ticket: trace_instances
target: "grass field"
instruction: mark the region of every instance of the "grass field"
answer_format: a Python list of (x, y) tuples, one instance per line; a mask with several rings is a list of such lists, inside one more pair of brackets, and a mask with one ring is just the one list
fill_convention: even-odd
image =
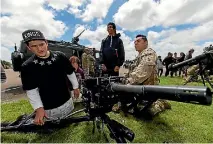
[[(213, 105), (209, 106), (196, 105), (176, 102), (170, 101), (172, 109), (164, 112), (157, 116), (151, 121), (146, 121), (137, 119), (130, 115), (126, 116), (122, 114), (109, 113), (110, 117), (114, 119), (128, 127), (135, 132), (135, 136), (134, 143), (161, 143), (165, 142), (176, 143), (213, 143)], [(30, 133), (26, 134), (20, 133), (1, 133), (1, 142), (4, 143), (38, 143), (36, 142), (43, 143), (105, 143), (107, 142), (104, 137), (102, 132), (98, 132), (97, 129), (93, 135), (92, 130), (93, 126), (92, 122), (84, 122), (77, 124), (73, 124), (68, 127), (61, 129), (50, 134), (42, 134)], [(29, 103), (25, 100), (23, 100), (13, 103), (1, 104), (1, 121), (11, 121), (16, 119), (20, 114), (33, 112)], [(181, 85), (183, 82), (180, 78), (167, 78), (161, 77), (161, 85)], [(105, 132), (107, 133), (110, 144), (116, 142), (110, 138), (108, 134), (108, 130), (105, 125)], [(191, 83), (190, 85), (203, 85), (196, 83)], [(80, 109), (80, 106), (77, 106), (76, 109)]]

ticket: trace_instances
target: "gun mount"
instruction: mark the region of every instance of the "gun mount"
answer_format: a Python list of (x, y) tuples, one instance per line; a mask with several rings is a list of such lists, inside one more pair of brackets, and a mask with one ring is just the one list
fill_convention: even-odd
[[(49, 50), (54, 51), (60, 51), (64, 53), (69, 58), (72, 56), (77, 56), (80, 60), (86, 46), (78, 44), (79, 39), (80, 35), (85, 31), (84, 29), (81, 33), (72, 39), (72, 42), (67, 42), (62, 40), (62, 41), (52, 40), (48, 40), (47, 39), (48, 45)], [(33, 55), (33, 53), (28, 49), (26, 44), (22, 41), (21, 40), (20, 45), (18, 50), (16, 44), (15, 45), (15, 51), (11, 53), (11, 58), (14, 72), (15, 71), (20, 71), (21, 64)], [(95, 57), (97, 52), (98, 53), (100, 52), (98, 50), (94, 50), (94, 55)]]

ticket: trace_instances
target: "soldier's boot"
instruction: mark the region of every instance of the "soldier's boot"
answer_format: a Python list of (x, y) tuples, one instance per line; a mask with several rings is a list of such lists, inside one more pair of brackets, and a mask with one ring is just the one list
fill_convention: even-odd
[(163, 100), (156, 100), (158, 101), (154, 102), (148, 110), (151, 115), (154, 116), (166, 110), (167, 109), (171, 109), (171, 106), (167, 101)]
[(168, 101), (159, 99), (158, 102), (159, 100), (162, 104), (165, 110), (166, 109), (171, 109), (171, 105)]
[(112, 111), (116, 113), (119, 113), (121, 109), (121, 103), (119, 102), (112, 107)]

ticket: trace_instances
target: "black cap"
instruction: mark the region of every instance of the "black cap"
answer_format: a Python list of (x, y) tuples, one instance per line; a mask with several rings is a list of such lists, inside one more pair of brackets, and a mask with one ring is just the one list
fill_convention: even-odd
[(45, 40), (45, 38), (42, 32), (38, 30), (30, 29), (31, 30), (27, 30), (22, 33), (22, 36), (25, 43), (30, 41), (33, 40)]
[(109, 22), (107, 26), (112, 25), (113, 29), (116, 29), (116, 25), (112, 22)]

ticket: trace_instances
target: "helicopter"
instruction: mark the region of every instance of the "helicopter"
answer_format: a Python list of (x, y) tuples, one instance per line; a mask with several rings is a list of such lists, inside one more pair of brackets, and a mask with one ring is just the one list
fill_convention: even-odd
[[(77, 56), (80, 60), (85, 48), (87, 48), (87, 47), (78, 43), (79, 42), (79, 38), (81, 35), (85, 30), (85, 29), (79, 33), (76, 37), (73, 37), (71, 42), (61, 41), (51, 40), (47, 39), (48, 45), (49, 50), (54, 51), (59, 51), (63, 52), (69, 59), (72, 56)], [(23, 40), (20, 42), (20, 46), (18, 50), (16, 44), (15, 45), (15, 51), (11, 53), (11, 57), (12, 63), (13, 71), (18, 72), (20, 72), (21, 66), (26, 60), (30, 58), (33, 54), (27, 47)], [(93, 49), (93, 56), (98, 60), (99, 55), (99, 51), (94, 48)]]

